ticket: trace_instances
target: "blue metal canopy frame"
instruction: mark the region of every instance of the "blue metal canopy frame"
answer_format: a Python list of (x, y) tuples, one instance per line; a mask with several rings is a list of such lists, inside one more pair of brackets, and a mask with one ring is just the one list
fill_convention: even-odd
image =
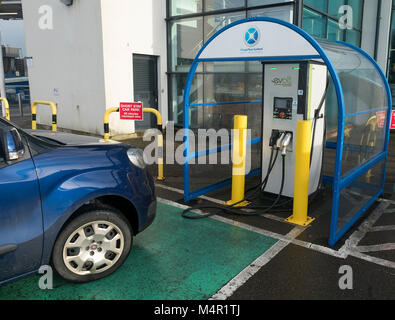
[[(190, 104), (189, 99), (193, 78), (200, 62), (243, 61), (303, 61), (315, 59), (320, 59), (325, 62), (334, 85), (338, 108), (337, 143), (327, 143), (326, 148), (336, 149), (336, 161), (333, 177), (324, 177), (325, 180), (332, 183), (333, 192), (332, 215), (330, 229), (329, 243), (332, 247), (368, 209), (384, 191), (385, 175), (387, 163), (392, 101), (390, 88), (383, 72), (376, 62), (364, 51), (350, 44), (342, 42), (335, 42), (355, 51), (367, 58), (378, 71), (385, 85), (388, 105), (384, 108), (387, 112), (385, 127), (385, 135), (384, 150), (368, 161), (342, 177), (342, 164), (344, 145), (345, 121), (347, 117), (345, 110), (345, 101), (341, 82), (334, 65), (322, 46), (311, 36), (297, 26), (278, 19), (262, 17), (255, 17), (234, 22), (215, 33), (203, 46), (195, 58), (190, 69), (185, 86), (183, 106), (183, 126), (185, 131), (184, 140), (184, 155), (185, 159), (184, 170), (184, 199), (186, 203), (193, 199), (231, 184), (231, 179), (193, 191), (190, 190), (189, 171), (189, 161), (205, 154), (207, 155), (231, 149), (232, 145), (221, 146), (217, 148), (193, 153), (189, 153), (189, 136), (187, 131), (190, 125), (189, 118), (189, 108), (208, 105), (222, 105), (227, 103)], [(227, 30), (241, 24), (252, 21), (266, 21), (281, 25), (291, 29), (301, 36), (317, 51), (319, 55), (258, 57), (228, 58), (201, 58), (202, 54), (210, 43)], [(384, 175), (380, 189), (341, 229), (337, 231), (340, 195), (341, 191), (354, 183), (382, 161), (384, 161)], [(247, 142), (251, 145), (261, 143), (263, 139), (259, 138)], [(259, 169), (251, 172), (247, 177), (259, 174)], [(258, 101), (243, 101), (242, 103), (255, 103)]]

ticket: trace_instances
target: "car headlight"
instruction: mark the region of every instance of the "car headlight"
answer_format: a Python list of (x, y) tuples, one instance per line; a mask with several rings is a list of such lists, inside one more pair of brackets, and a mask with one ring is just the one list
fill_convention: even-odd
[(144, 160), (144, 156), (143, 151), (139, 149), (132, 148), (127, 151), (127, 153), (128, 157), (132, 164), (142, 169), (144, 169), (146, 168), (146, 164)]

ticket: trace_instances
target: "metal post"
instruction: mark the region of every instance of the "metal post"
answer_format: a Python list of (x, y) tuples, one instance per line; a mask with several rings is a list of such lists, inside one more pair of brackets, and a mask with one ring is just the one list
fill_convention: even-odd
[(157, 125), (158, 131), (159, 129), (161, 133), (158, 137), (158, 147), (159, 151), (158, 162), (158, 176), (156, 180), (161, 181), (165, 180), (164, 176), (164, 172), (163, 165), (164, 167), (163, 152), (163, 133), (162, 126), (163, 122), (162, 121), (162, 117), (159, 111), (153, 108), (143, 108), (143, 112), (147, 113), (151, 113), (155, 115), (157, 118)]
[(109, 120), (111, 113), (115, 112), (119, 112), (119, 108), (115, 107), (114, 108), (110, 108), (106, 110), (104, 117), (104, 140), (109, 140), (110, 138), (109, 121)]
[(46, 105), (51, 107), (52, 111), (52, 131), (56, 132), (57, 130), (57, 109), (56, 104), (50, 101), (37, 100), (33, 102), (32, 107), (32, 129), (35, 130), (37, 129), (37, 105)]
[[(4, 71), (3, 54), (3, 49), (2, 45), (1, 32), (0, 33), (0, 96), (6, 98), (5, 79)], [(6, 114), (5, 106), (3, 103), (2, 108), (2, 113), (3, 117), (7, 115)]]
[(23, 111), (22, 101), (21, 97), (21, 93), (19, 93), (17, 94), (18, 98), (18, 103), (20, 115), (22, 117), (24, 116)]
[(232, 181), (232, 197), (230, 201), (226, 202), (226, 205), (246, 206), (250, 202), (244, 201), (245, 191), (245, 171), (247, 148), (247, 124), (248, 116), (236, 115), (234, 118), (234, 126), (233, 149), (233, 158)]
[(8, 120), (10, 120), (10, 111), (9, 104), (7, 99), (3, 97), (0, 97), (0, 100), (3, 104), (5, 112), (5, 118)]
[(311, 142), (312, 121), (297, 121), (296, 145), (295, 156), (295, 169), (294, 192), (294, 198), (293, 215), (284, 221), (301, 226), (306, 226), (315, 220), (307, 216), (308, 212), (309, 177), (310, 173), (310, 164)]

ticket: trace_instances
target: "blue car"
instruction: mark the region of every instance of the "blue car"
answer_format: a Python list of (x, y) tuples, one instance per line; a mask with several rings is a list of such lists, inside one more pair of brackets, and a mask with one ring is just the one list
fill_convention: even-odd
[(147, 170), (141, 150), (121, 143), (100, 141), (96, 138), (65, 133), (55, 133), (44, 131), (24, 131), (7, 121), (0, 119), (0, 284), (37, 272), (41, 266), (51, 264), (62, 277), (73, 282), (85, 282), (100, 279), (110, 274), (120, 267), (129, 254), (134, 236), (153, 223), (156, 213), (156, 198), (153, 179)]

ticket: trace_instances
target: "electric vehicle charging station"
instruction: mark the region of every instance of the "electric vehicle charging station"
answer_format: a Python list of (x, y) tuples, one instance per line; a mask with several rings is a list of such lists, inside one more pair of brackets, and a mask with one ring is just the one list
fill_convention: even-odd
[[(332, 212), (329, 236), (329, 244), (333, 246), (383, 193), (387, 159), (392, 100), (389, 85), (383, 72), (374, 60), (364, 51), (347, 43), (315, 39), (296, 26), (277, 19), (259, 17), (236, 21), (214, 34), (205, 44), (193, 61), (185, 86), (183, 111), (184, 117), (184, 129), (190, 129), (193, 120), (198, 127), (204, 127), (205, 122), (199, 122), (200, 118), (211, 116), (214, 108), (225, 117), (228, 113), (249, 115), (249, 128), (253, 130), (252, 138), (247, 142), (251, 147), (260, 150), (261, 160), (258, 167), (254, 167), (246, 177), (257, 175), (264, 179), (270, 171), (271, 145), (279, 148), (285, 157), (286, 169), (284, 188), (279, 187), (281, 164), (275, 162), (264, 191), (291, 197), (294, 191), (294, 153), (296, 120), (309, 120), (313, 122), (313, 142), (309, 188), (309, 194), (313, 194), (321, 180), (332, 184)], [(260, 75), (261, 94), (245, 94), (245, 100), (206, 98), (197, 99), (199, 71), (217, 64), (220, 70), (225, 63), (242, 63), (253, 65), (252, 73)], [(231, 184), (231, 179), (221, 180), (206, 186), (191, 190), (191, 160), (208, 155), (232, 149), (232, 144), (224, 144), (214, 149), (191, 151), (188, 133), (184, 137), (186, 162), (184, 166), (184, 202), (188, 201)], [(377, 112), (386, 113), (383, 127), (378, 125)], [(330, 165), (323, 168), (322, 163), (328, 161)], [(195, 120), (190, 117), (197, 113)], [(200, 114), (195, 110), (204, 110)]]
[(294, 194), (295, 155), (297, 120), (314, 120), (316, 115), (318, 116), (315, 122), (315, 135), (310, 173), (309, 196), (317, 190), (319, 185), (322, 167), (324, 135), (324, 126), (323, 115), (325, 111), (325, 101), (319, 104), (325, 95), (327, 83), (327, 69), (325, 65), (314, 61), (297, 63), (263, 63), (263, 107), (262, 172), (262, 182), (268, 174), (268, 180), (265, 191), (276, 194), (280, 191), (281, 164), (277, 160), (269, 176), (270, 159), (273, 148), (288, 134), (290, 140), (283, 153), (288, 155), (285, 160), (285, 180), (282, 195), (293, 198)]

